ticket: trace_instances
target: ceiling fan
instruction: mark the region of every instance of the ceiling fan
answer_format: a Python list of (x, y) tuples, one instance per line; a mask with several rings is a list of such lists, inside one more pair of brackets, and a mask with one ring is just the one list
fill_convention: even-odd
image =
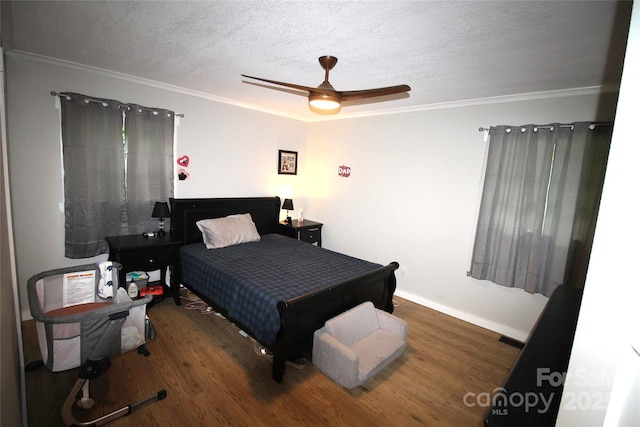
[(326, 110), (338, 110), (341, 106), (341, 102), (382, 96), (403, 93), (411, 90), (410, 86), (406, 85), (400, 85), (371, 89), (348, 91), (338, 91), (333, 88), (329, 81), (329, 71), (337, 64), (338, 58), (331, 56), (322, 56), (318, 58), (321, 66), (325, 71), (324, 81), (316, 88), (250, 76), (242, 74), (243, 77), (249, 78), (261, 81), (304, 91), (309, 93), (308, 97), (310, 106), (317, 109)]

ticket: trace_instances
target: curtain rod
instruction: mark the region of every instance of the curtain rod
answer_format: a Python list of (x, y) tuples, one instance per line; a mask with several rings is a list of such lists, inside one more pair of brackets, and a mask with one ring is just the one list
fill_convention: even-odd
[[(57, 97), (63, 96), (67, 97), (68, 96), (51, 90), (50, 95), (53, 96), (59, 96)], [(97, 99), (93, 99), (89, 96), (83, 95), (81, 95), (86, 97), (89, 101), (96, 102), (104, 102), (101, 100)], [(183, 118), (185, 117), (183, 113), (177, 113), (173, 112), (174, 116), (175, 116)], [(121, 107), (125, 107), (129, 108), (129, 106), (119, 101), (116, 102), (120, 102), (121, 106)], [(147, 108), (151, 110), (154, 110), (154, 108), (144, 107), (142, 108)]]
[[(592, 122), (589, 126), (592, 130), (598, 126), (608, 126), (613, 125), (613, 122)], [(534, 125), (534, 129), (553, 129), (555, 125)], [(559, 124), (558, 127), (563, 128), (573, 128), (574, 124)], [(480, 127), (479, 130), (481, 132), (490, 131), (490, 128)], [(521, 127), (519, 128), (525, 127), (523, 125), (519, 126), (511, 126), (515, 128)]]

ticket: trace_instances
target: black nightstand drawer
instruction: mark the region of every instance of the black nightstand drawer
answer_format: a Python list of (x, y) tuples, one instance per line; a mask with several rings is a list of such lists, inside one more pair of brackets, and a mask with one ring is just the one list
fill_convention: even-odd
[(172, 265), (174, 260), (174, 248), (158, 248), (151, 250), (131, 250), (126, 255), (126, 263), (135, 268), (146, 270), (158, 269), (164, 265)]
[(320, 240), (321, 232), (320, 234), (320, 229), (321, 228), (317, 227), (316, 228), (308, 229), (304, 229), (299, 231), (300, 239), (302, 241), (310, 243), (316, 243)]
[(317, 243), (318, 246), (322, 246), (322, 241), (321, 232), (323, 224), (318, 222), (308, 220), (300, 221), (293, 220), (290, 225), (284, 221), (279, 224), (279, 233), (286, 236), (294, 238), (298, 240), (313, 244)]

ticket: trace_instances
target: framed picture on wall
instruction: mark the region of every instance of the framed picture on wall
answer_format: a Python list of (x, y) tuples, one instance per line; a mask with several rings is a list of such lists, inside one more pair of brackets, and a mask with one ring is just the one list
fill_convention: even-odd
[(278, 159), (278, 174), (282, 174), (297, 175), (297, 157), (298, 153), (294, 151), (279, 150)]

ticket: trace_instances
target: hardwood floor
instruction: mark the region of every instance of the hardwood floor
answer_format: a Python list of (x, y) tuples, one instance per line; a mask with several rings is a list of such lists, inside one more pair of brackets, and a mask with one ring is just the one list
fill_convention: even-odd
[[(113, 357), (111, 368), (91, 382), (91, 397), (96, 400), (96, 406), (88, 411), (74, 406), (74, 413), (80, 422), (145, 398), (165, 388), (167, 398), (154, 403), (108, 424), (112, 426), (194, 426), (243, 425), (260, 426), (283, 425), (379, 425), (480, 426), (488, 408), (474, 403), (477, 393), (490, 392), (502, 384), (519, 353), (518, 349), (498, 341), (500, 335), (396, 297), (397, 306), (394, 314), (408, 322), (408, 346), (402, 356), (367, 384), (352, 391), (341, 388), (326, 377), (308, 361), (302, 370), (288, 366), (283, 383), (277, 384), (271, 378), (271, 361), (256, 353), (255, 342), (240, 335), (237, 327), (220, 317), (176, 305), (168, 299), (149, 308), (148, 314), (157, 332), (157, 337), (146, 344), (152, 355), (145, 357), (133, 351)], [(63, 426), (60, 415), (62, 405), (76, 378), (78, 369), (60, 373), (52, 373), (42, 366), (26, 372), (29, 427)], [(23, 325), (26, 364), (40, 359), (34, 323), (28, 320)], [(466, 393), (475, 393), (465, 401)]]

